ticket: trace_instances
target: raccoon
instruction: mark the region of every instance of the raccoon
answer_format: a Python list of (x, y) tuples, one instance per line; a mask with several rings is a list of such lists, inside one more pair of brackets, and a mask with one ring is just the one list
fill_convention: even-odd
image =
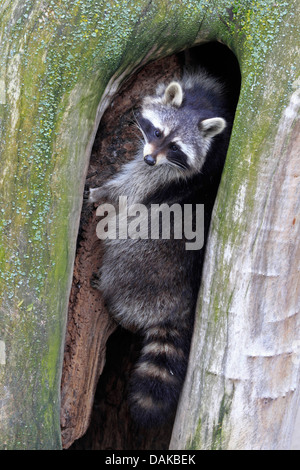
[[(145, 427), (161, 425), (175, 410), (184, 380), (187, 367), (204, 250), (186, 250), (184, 233), (181, 239), (174, 238), (173, 230), (170, 239), (153, 239), (149, 238), (131, 239), (106, 239), (102, 266), (97, 280), (93, 283), (102, 293), (109, 312), (121, 326), (142, 336), (143, 342), (141, 353), (131, 377), (129, 387), (129, 401), (132, 415), (136, 422)], [(104, 200), (116, 205), (120, 196), (126, 196), (129, 204), (142, 204), (148, 208), (155, 204), (178, 204), (182, 207), (187, 204), (205, 203), (205, 233), (207, 234), (210, 215), (227, 150), (233, 117), (224, 86), (217, 79), (201, 69), (193, 73), (185, 71), (181, 79), (175, 79), (169, 84), (160, 84), (153, 95), (144, 97), (136, 121), (142, 137), (142, 144), (133, 160), (123, 166), (119, 173), (99, 188), (90, 189), (89, 202)], [(119, 208), (119, 216), (123, 210)]]

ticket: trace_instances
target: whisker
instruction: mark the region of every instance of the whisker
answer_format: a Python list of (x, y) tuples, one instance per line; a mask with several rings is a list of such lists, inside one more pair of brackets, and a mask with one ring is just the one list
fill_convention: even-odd
[(173, 160), (169, 160), (170, 162), (179, 167), (186, 170), (187, 168), (188, 170), (188, 166), (186, 165), (181, 161), (177, 160), (173, 158), (171, 159)]
[(176, 163), (173, 161), (168, 160), (168, 164), (173, 167), (180, 171), (180, 172), (184, 174), (186, 170), (186, 166), (185, 168), (182, 164)]
[(144, 142), (147, 141), (145, 134), (143, 131), (143, 130), (140, 125), (136, 120), (134, 123), (135, 128), (142, 134), (144, 141)]

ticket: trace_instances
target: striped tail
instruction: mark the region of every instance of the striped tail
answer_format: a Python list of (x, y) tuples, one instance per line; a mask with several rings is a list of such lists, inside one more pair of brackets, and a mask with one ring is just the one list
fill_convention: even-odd
[(133, 372), (130, 383), (129, 398), (131, 413), (134, 420), (143, 427), (151, 427), (160, 425), (164, 423), (176, 408), (186, 372), (190, 347), (191, 335), (191, 328), (188, 330), (171, 327), (166, 324), (155, 327), (150, 327), (146, 332), (140, 357)]

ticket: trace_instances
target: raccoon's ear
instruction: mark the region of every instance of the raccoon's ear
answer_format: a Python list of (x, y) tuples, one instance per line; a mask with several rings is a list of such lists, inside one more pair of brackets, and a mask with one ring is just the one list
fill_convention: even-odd
[(211, 118), (203, 120), (199, 122), (199, 129), (205, 137), (209, 137), (211, 138), (216, 135), (222, 132), (226, 126), (226, 122), (223, 118), (217, 117), (215, 118)]
[(180, 107), (182, 103), (183, 97), (183, 93), (181, 85), (177, 82), (174, 81), (169, 84), (166, 89), (164, 95), (163, 99), (163, 103), (166, 104), (177, 107)]

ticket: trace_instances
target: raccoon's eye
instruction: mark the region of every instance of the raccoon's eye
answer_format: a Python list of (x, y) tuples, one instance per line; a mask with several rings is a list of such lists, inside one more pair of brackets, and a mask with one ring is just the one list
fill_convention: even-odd
[(170, 144), (170, 149), (175, 152), (179, 150), (179, 147), (175, 144)]
[(156, 129), (155, 129), (154, 133), (157, 138), (161, 137), (162, 134), (160, 130)]

